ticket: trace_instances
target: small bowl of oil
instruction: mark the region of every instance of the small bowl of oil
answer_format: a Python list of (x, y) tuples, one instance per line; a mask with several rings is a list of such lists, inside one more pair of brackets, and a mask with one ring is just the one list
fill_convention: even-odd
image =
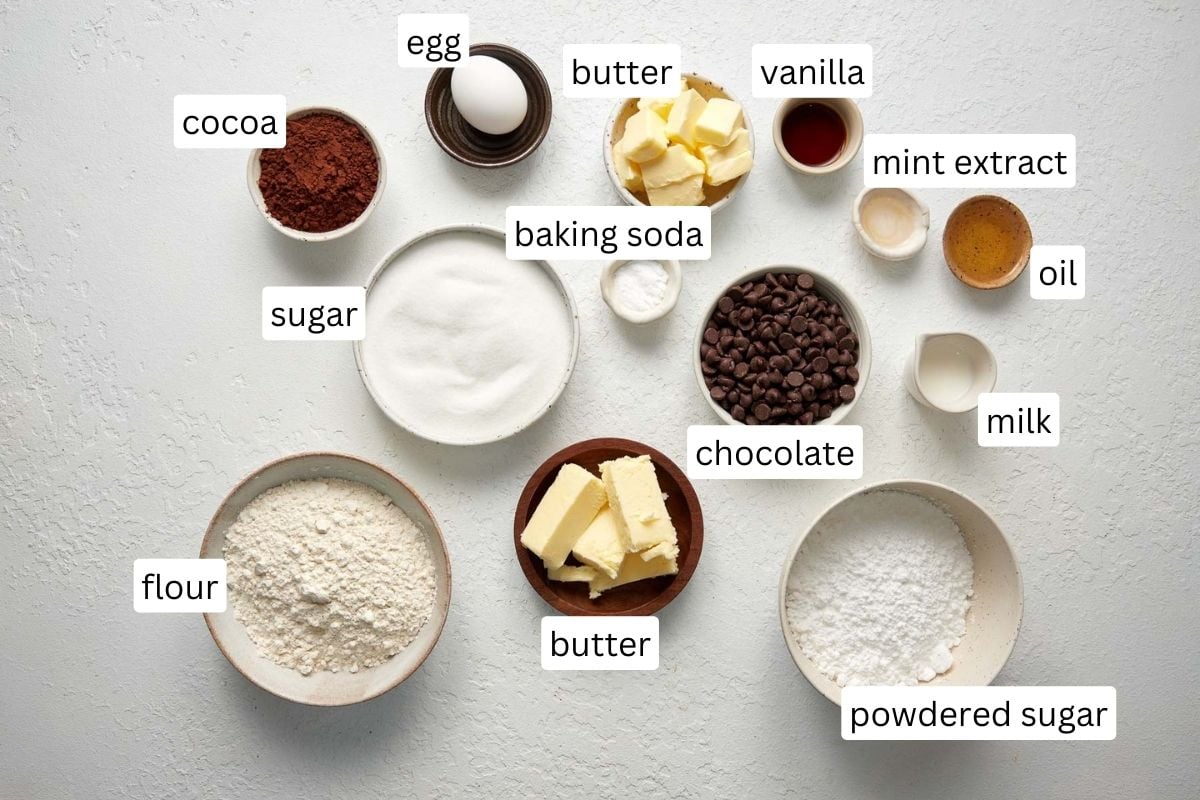
[(978, 195), (963, 201), (949, 214), (943, 234), (943, 249), (946, 262), (952, 273), (966, 285), (980, 289), (996, 289), (1009, 285), (1019, 277), (1028, 264), (1033, 240), (1029, 224), (1020, 209), (1009, 200), (995, 195)]

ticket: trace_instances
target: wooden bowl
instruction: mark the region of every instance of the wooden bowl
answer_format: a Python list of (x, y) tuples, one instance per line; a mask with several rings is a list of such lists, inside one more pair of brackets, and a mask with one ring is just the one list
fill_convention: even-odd
[(1033, 239), (1027, 219), (1019, 208), (1009, 200), (995, 195), (978, 195), (963, 201), (949, 215), (943, 233), (943, 250), (946, 263), (953, 274), (966, 285), (980, 289), (996, 289), (1009, 285), (1021, 275), (1029, 261)]
[[(649, 615), (658, 612), (672, 601), (688, 583), (699, 561), (703, 543), (703, 519), (699, 501), (693, 486), (679, 467), (658, 450), (638, 442), (620, 438), (596, 438), (570, 445), (548, 458), (531, 476), (518, 501), (514, 522), (514, 540), (518, 560), (528, 581), (543, 599), (556, 610), (568, 615)], [(598, 476), (601, 462), (621, 457), (649, 455), (654, 465), (660, 486), (665, 494), (668, 513), (677, 531), (679, 550), (678, 574), (639, 581), (608, 590), (595, 600), (589, 600), (587, 583), (550, 581), (541, 559), (520, 544), (520, 536), (533, 512), (565, 463), (575, 463)]]
[(552, 99), (547, 80), (539, 67), (529, 56), (514, 48), (502, 44), (482, 43), (470, 45), (470, 56), (489, 56), (502, 62), (516, 72), (525, 87), (528, 99), (527, 115), (519, 127), (510, 133), (499, 135), (486, 134), (468, 124), (454, 105), (451, 92), (452, 68), (441, 68), (435, 71), (427, 87), (424, 106), (427, 124), (434, 139), (445, 152), (456, 160), (473, 167), (494, 168), (512, 165), (528, 157), (541, 143), (547, 134), (552, 114)]

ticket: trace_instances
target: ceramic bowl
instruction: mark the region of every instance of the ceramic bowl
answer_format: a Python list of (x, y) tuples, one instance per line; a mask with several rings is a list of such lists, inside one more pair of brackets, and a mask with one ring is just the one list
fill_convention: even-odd
[(710, 396), (702, 370), (701, 347), (704, 331), (721, 298), (732, 287), (750, 280), (756, 279), (770, 272), (808, 273), (814, 277), (814, 289), (830, 300), (839, 304), (859, 341), (859, 351), (857, 367), (860, 373), (853, 400), (834, 409), (831, 416), (814, 424), (838, 424), (846, 418), (859, 401), (869, 378), (871, 363), (871, 340), (864, 313), (849, 293), (838, 283), (826, 275), (810, 268), (794, 265), (774, 265), (752, 269), (743, 273), (717, 293), (705, 310), (699, 321), (694, 339), (692, 358), (695, 378), (702, 395), (715, 414), (727, 424), (744, 424), (736, 420)]
[[(690, 481), (674, 462), (656, 449), (632, 440), (617, 438), (596, 438), (570, 445), (546, 459), (531, 476), (519, 498), (514, 520), (514, 541), (518, 562), (530, 584), (551, 607), (566, 615), (651, 615), (663, 609), (682, 591), (696, 569), (703, 547), (703, 518), (698, 497)], [(595, 600), (589, 600), (587, 583), (550, 581), (541, 559), (521, 545), (520, 536), (537, 506), (565, 463), (575, 463), (599, 477), (599, 464), (615, 457), (649, 455), (666, 498), (667, 511), (677, 531), (679, 551), (678, 574), (638, 581), (608, 590)]]
[(783, 568), (778, 591), (779, 616), (785, 643), (793, 660), (814, 688), (833, 702), (840, 705), (841, 687), (818, 669), (802, 650), (787, 618), (788, 585), (803, 542), (833, 509), (853, 498), (869, 492), (888, 490), (908, 492), (932, 501), (953, 517), (961, 531), (974, 563), (974, 594), (967, 614), (965, 636), (953, 650), (954, 664), (948, 671), (921, 685), (989, 685), (1005, 664), (1015, 644), (1023, 612), (1022, 582), (1013, 549), (996, 520), (970, 498), (949, 487), (931, 482), (911, 480), (892, 480), (854, 490), (825, 509), (800, 536), (792, 547)]
[(274, 229), (295, 240), (305, 242), (325, 242), (345, 236), (361, 227), (373, 212), (382, 198), (386, 182), (386, 166), (382, 149), (378, 141), (368, 128), (359, 120), (342, 110), (334, 107), (308, 106), (292, 110), (286, 118), (291, 120), (318, 113), (330, 114), (344, 119), (356, 125), (370, 141), (378, 163), (378, 181), (373, 197), (361, 214), (353, 221), (339, 228), (324, 232), (309, 232), (287, 227), (270, 214), (258, 184), (261, 173), (260, 157), (263, 152), (261, 148), (253, 151), (250, 155), (247, 168), (247, 180), (252, 199), (263, 216)]
[[(383, 412), (396, 424), (418, 437), (439, 444), (462, 446), (485, 444), (507, 438), (521, 432), (545, 415), (562, 394), (573, 373), (579, 350), (579, 315), (573, 296), (556, 271), (547, 261), (533, 261), (543, 270), (558, 291), (572, 324), (568, 361), (554, 392), (536, 411), (515, 427), (496, 431), (488, 436), (465, 436), (452, 438), (430, 431), (418, 421), (406, 418), (389, 404), (387, 393), (377, 386), (365, 364), (362, 339), (353, 343), (353, 350), (359, 375), (372, 398)], [(505, 248), (505, 235), (502, 230), (488, 226), (475, 224), (459, 224), (434, 228), (417, 235), (388, 254), (371, 273), (366, 285), (366, 294), (369, 309), (372, 289), (384, 271), (415, 245), (436, 237), (469, 236), (482, 236), (494, 241), (502, 255)]]
[[(803, 174), (818, 175), (831, 173), (841, 169), (853, 160), (861, 147), (864, 131), (864, 125), (860, 109), (854, 100), (846, 98), (790, 98), (781, 103), (774, 118), (772, 131), (774, 144), (781, 158), (790, 169)], [(845, 124), (847, 139), (840, 153), (827, 163), (819, 165), (810, 165), (802, 163), (793, 158), (787, 150), (782, 140), (782, 128), (784, 120), (790, 111), (796, 107), (806, 103), (819, 103), (830, 107), (837, 112)]]
[[(1008, 199), (994, 195), (978, 195), (967, 199), (954, 208), (947, 220), (943, 232), (943, 250), (947, 265), (956, 278), (971, 287), (981, 289), (995, 289), (1009, 285), (1023, 273), (1029, 261), (1033, 239), (1028, 222), (1022, 211)], [(972, 275), (955, 256), (956, 245), (968, 235), (968, 221), (973, 217), (987, 219), (990, 227), (1001, 231), (1012, 239), (1014, 245), (1010, 261), (1002, 273), (987, 279), (980, 279)]]
[[(876, 188), (866, 187), (857, 196), (852, 209), (852, 222), (863, 246), (867, 251), (879, 258), (891, 261), (902, 261), (910, 259), (922, 250), (926, 244), (930, 221), (928, 206), (913, 193), (899, 188)], [(863, 224), (862, 211), (868, 200), (874, 200), (877, 198), (904, 206), (912, 216), (916, 223), (909, 234), (904, 240), (894, 244), (886, 244), (873, 238)]]
[(617, 272), (631, 260), (618, 260), (610, 263), (603, 271), (601, 277), (601, 290), (604, 301), (616, 315), (629, 322), (636, 324), (645, 324), (662, 318), (674, 308), (680, 295), (682, 280), (682, 270), (678, 261), (670, 260), (655, 260), (663, 267), (667, 274), (667, 284), (663, 298), (657, 306), (643, 312), (629, 308), (622, 304), (615, 290), (615, 277)]
[(309, 452), (289, 456), (264, 465), (241, 481), (225, 498), (211, 520), (201, 545), (200, 558), (222, 558), (228, 529), (248, 503), (264, 491), (292, 480), (331, 478), (359, 482), (384, 494), (422, 530), (432, 556), (436, 574), (436, 592), (433, 613), (412, 643), (385, 663), (355, 672), (317, 672), (307, 676), (281, 666), (264, 657), (236, 617), (232, 602), (224, 613), (204, 613), (205, 622), (217, 646), (234, 667), (251, 682), (270, 693), (287, 700), (317, 706), (341, 706), (365, 701), (383, 694), (411, 676), (427, 658), (440, 637), (450, 605), (451, 575), (449, 558), (442, 533), (431, 511), (411, 487), (382, 467), (349, 455), (325, 452)]
[[(612, 146), (623, 136), (626, 122), (637, 110), (637, 97), (621, 101), (612, 112), (607, 123), (602, 145), (605, 168), (613, 187), (624, 202), (629, 205), (650, 205), (644, 192), (632, 192), (623, 185), (617, 174), (612, 155)], [(703, 204), (715, 212), (729, 204), (753, 171), (752, 167), (748, 172), (733, 180), (717, 186), (704, 186), (705, 200)], [(740, 102), (722, 87), (709, 79), (692, 73), (684, 74), (690, 88), (695, 89), (704, 99), (722, 98)], [(753, 130), (747, 111), (743, 103), (743, 123), (748, 131), (752, 154), (756, 155)]]
[(516, 164), (526, 158), (538, 148), (547, 134), (552, 116), (552, 98), (546, 78), (535, 62), (523, 52), (504, 44), (483, 43), (470, 45), (470, 56), (489, 56), (502, 62), (515, 71), (525, 87), (528, 98), (527, 114), (520, 126), (509, 134), (495, 135), (483, 133), (467, 123), (454, 105), (451, 90), (452, 68), (440, 68), (434, 72), (427, 87), (424, 106), (427, 125), (434, 139), (447, 154), (460, 162), (474, 167), (495, 168)]

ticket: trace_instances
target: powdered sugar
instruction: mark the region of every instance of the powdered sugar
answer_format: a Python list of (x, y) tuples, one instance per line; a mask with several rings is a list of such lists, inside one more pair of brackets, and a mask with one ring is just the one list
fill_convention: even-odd
[(227, 533), (224, 554), (227, 564), (230, 605), (265, 657), (301, 672), (357, 670), (380, 664), (410, 644), (432, 614), (435, 595), (435, 571), (429, 547), (419, 528), (383, 494), (363, 484), (335, 479), (292, 481), (265, 491), (245, 507)]
[(910, 685), (930, 679), (952, 667), (952, 648), (962, 640), (973, 584), (973, 563), (955, 521), (934, 504), (917, 495), (898, 491), (876, 491), (852, 497), (832, 510), (802, 544), (790, 577), (786, 602), (788, 621), (803, 651), (821, 671), (841, 685)]

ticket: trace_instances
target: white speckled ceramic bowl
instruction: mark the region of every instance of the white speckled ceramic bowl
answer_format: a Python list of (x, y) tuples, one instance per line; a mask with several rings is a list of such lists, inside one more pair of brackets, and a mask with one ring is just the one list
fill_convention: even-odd
[[(623, 135), (626, 121), (637, 111), (637, 97), (619, 102), (611, 114), (606, 126), (603, 142), (603, 155), (606, 171), (618, 195), (628, 205), (649, 205), (645, 193), (635, 193), (625, 188), (617, 174), (612, 155), (612, 146)], [(729, 204), (753, 171), (753, 167), (748, 172), (733, 180), (718, 186), (705, 186), (705, 204), (714, 213)], [(707, 100), (718, 97), (740, 102), (722, 87), (709, 79), (693, 73), (684, 74), (690, 88), (694, 89)], [(752, 156), (757, 157), (754, 140), (754, 132), (746, 109), (743, 104), (743, 123), (748, 132)]]
[(884, 490), (909, 492), (935, 503), (956, 521), (974, 563), (974, 594), (966, 618), (966, 631), (963, 639), (952, 651), (955, 663), (948, 671), (921, 685), (989, 685), (1004, 666), (1015, 644), (1023, 612), (1023, 593), (1021, 576), (1012, 547), (996, 520), (970, 498), (947, 486), (932, 482), (912, 480), (891, 480), (856, 489), (827, 507), (798, 538), (792, 547), (783, 567), (778, 590), (778, 609), (784, 640), (793, 660), (812, 685), (827, 698), (840, 705), (841, 687), (818, 669), (803, 651), (787, 619), (787, 596), (790, 579), (804, 541), (832, 510), (850, 499), (869, 492)]
[(841, 305), (846, 318), (859, 341), (859, 353), (857, 367), (860, 374), (855, 387), (855, 397), (850, 402), (835, 408), (829, 418), (813, 423), (826, 425), (839, 424), (847, 417), (858, 402), (867, 384), (871, 365), (871, 340), (865, 317), (861, 309), (845, 289), (830, 277), (810, 268), (792, 265), (773, 265), (748, 270), (731, 281), (717, 293), (700, 318), (695, 337), (692, 357), (694, 372), (700, 391), (713, 412), (726, 424), (737, 425), (745, 424), (736, 420), (710, 396), (702, 370), (701, 347), (703, 334), (708, 321), (712, 316), (721, 297), (732, 287), (770, 272), (808, 273), (814, 277), (814, 288), (825, 297)]
[(287, 227), (269, 213), (258, 183), (261, 172), (260, 159), (262, 148), (251, 151), (247, 167), (247, 181), (252, 199), (263, 216), (274, 229), (288, 237), (303, 242), (321, 242), (334, 240), (350, 233), (362, 226), (377, 206), (384, 193), (386, 181), (386, 166), (382, 148), (367, 126), (343, 110), (333, 107), (307, 106), (291, 110), (286, 117), (290, 120), (318, 113), (324, 113), (343, 118), (357, 126), (370, 141), (378, 162), (378, 180), (373, 197), (359, 216), (349, 223), (334, 230), (322, 232), (309, 232)]
[(625, 320), (634, 324), (644, 324), (660, 319), (670, 312), (676, 305), (680, 294), (682, 281), (682, 270), (678, 261), (659, 259), (645, 259), (660, 264), (668, 275), (664, 296), (657, 306), (645, 311), (639, 311), (628, 307), (623, 303), (615, 288), (616, 274), (624, 265), (642, 259), (614, 260), (603, 271), (601, 277), (601, 287), (602, 297), (613, 313)]
[(342, 706), (369, 700), (392, 689), (412, 675), (432, 651), (441, 634), (448, 613), (451, 591), (451, 573), (448, 553), (438, 523), (427, 506), (409, 486), (384, 468), (352, 456), (326, 452), (309, 452), (289, 456), (264, 465), (241, 481), (226, 497), (211, 520), (201, 547), (200, 558), (223, 558), (226, 532), (249, 502), (266, 490), (293, 480), (333, 478), (362, 483), (384, 494), (418, 526), (425, 535), (436, 571), (436, 591), (433, 614), (411, 644), (383, 664), (353, 672), (319, 672), (306, 676), (277, 664), (262, 655), (235, 614), (231, 600), (225, 613), (204, 613), (206, 624), (219, 649), (241, 674), (262, 689), (284, 699), (316, 706)]

